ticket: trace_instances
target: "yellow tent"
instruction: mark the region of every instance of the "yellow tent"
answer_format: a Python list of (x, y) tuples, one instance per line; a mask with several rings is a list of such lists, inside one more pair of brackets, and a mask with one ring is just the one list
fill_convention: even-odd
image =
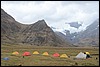
[(45, 55), (48, 56), (49, 55), (48, 52), (45, 52), (41, 55)]
[(18, 55), (20, 54), (16, 51), (11, 54), (13, 55)]
[(90, 55), (90, 53), (89, 52), (85, 52), (85, 53)]
[(67, 58), (69, 57), (65, 54), (63, 54), (59, 57)]
[(33, 54), (39, 54), (39, 52), (38, 51), (34, 51)]

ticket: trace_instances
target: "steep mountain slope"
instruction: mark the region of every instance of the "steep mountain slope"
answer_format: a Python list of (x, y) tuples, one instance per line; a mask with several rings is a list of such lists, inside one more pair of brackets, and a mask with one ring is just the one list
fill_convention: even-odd
[(71, 44), (75, 44), (73, 43), (77, 42), (78, 39), (75, 39), (78, 34), (77, 32), (73, 33), (72, 32), (71, 34), (69, 30), (65, 30), (65, 34), (61, 33), (63, 32), (55, 31), (56, 34), (64, 39), (66, 40), (64, 41), (67, 41), (71, 43)]
[(15, 20), (14, 18), (9, 15), (2, 9), (1, 10), (1, 43), (13, 43), (14, 41), (15, 38), (16, 40), (16, 33), (19, 33), (21, 28), (21, 24), (16, 21)]
[(55, 31), (55, 32), (57, 35), (61, 37), (67, 41), (68, 41), (73, 44), (77, 46), (99, 46), (99, 19), (97, 19), (97, 20), (93, 22), (93, 23), (88, 26), (87, 26), (86, 30), (80, 32), (70, 33), (70, 31), (69, 30), (65, 30), (64, 33), (66, 34), (61, 33), (63, 32)]
[(68, 43), (68, 41), (71, 45), (72, 44), (71, 41), (70, 36), (69, 38), (69, 34), (68, 36), (65, 35), (61, 32), (55, 31), (55, 35), (56, 33), (60, 38), (64, 40)]
[[(49, 44), (51, 46), (66, 46), (69, 44), (65, 44), (68, 43), (64, 41), (60, 38), (58, 38), (60, 37), (56, 35), (53, 31), (46, 23), (44, 20), (40, 20), (35, 23), (29, 26), (23, 31), (21, 32), (25, 35), (22, 36), (26, 35), (26, 38), (23, 39), (23, 43), (30, 43), (32, 45), (48, 45)], [(63, 44), (64, 45), (62, 45), (62, 44)], [(71, 45), (69, 45), (69, 46), (70, 46)]]
[(99, 19), (98, 19), (95, 21), (90, 25), (86, 28), (86, 30), (79, 33), (74, 40), (77, 40), (75, 43), (80, 46), (99, 46)]
[(16, 23), (15, 19), (9, 15), (2, 9), (1, 10), (1, 23), (2, 21), (1, 26), (2, 33), (6, 33), (6, 35), (9, 31), (9, 33), (14, 32), (19, 32), (20, 28), (21, 27), (19, 23)]
[(65, 36), (62, 32), (56, 31), (55, 32), (56, 34), (61, 37), (66, 41), (70, 42), (71, 44), (71, 36), (69, 32), (69, 31), (64, 32), (67, 34)]
[(42, 46), (72, 46), (71, 44), (67, 42), (62, 38), (61, 38), (53, 32), (53, 30), (46, 24), (45, 20), (40, 20), (33, 24), (27, 25), (22, 24), (18, 22), (12, 17), (6, 13), (2, 8), (1, 10), (1, 44), (6, 44), (4, 43), (9, 44), (28, 44)]

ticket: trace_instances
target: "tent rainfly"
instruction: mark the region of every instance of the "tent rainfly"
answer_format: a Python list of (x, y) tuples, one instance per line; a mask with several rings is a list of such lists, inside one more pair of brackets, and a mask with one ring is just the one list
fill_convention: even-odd
[(39, 52), (38, 51), (34, 51), (33, 54), (39, 54)]
[(45, 55), (48, 56), (49, 55), (48, 52), (45, 52), (41, 55)]
[(82, 53), (81, 51), (76, 57), (78, 59), (86, 59), (86, 54)]
[(19, 55), (19, 52), (16, 51), (11, 54), (13, 55)]
[(53, 56), (55, 57), (59, 57), (60, 56), (59, 53), (54, 53)]
[(91, 57), (89, 52), (85, 52), (83, 53), (87, 55), (86, 58), (90, 58)]
[(8, 59), (10, 58), (7, 57), (3, 58), (3, 60), (10, 60)]
[(69, 57), (65, 54), (63, 54), (59, 57), (66, 58), (67, 58)]
[(25, 52), (21, 55), (24, 56), (31, 56), (30, 52)]
[(89, 52), (85, 52), (85, 54), (89, 54), (90, 56), (90, 53)]

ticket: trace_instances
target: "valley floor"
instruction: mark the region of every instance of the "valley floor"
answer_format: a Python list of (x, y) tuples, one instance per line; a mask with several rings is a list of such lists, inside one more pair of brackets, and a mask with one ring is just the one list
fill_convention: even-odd
[[(27, 45), (23, 46), (25, 45), (1, 45), (1, 66), (16, 66), (20, 65), (25, 66), (99, 66), (99, 48), (97, 47), (52, 47), (46, 46), (48, 47), (42, 46), (43, 47), (37, 46)], [(82, 60), (78, 59), (74, 59), (75, 57), (79, 52), (90, 52), (92, 58), (86, 59), (80, 59)], [(61, 54), (65, 54), (69, 56), (71, 57), (69, 58), (54, 57), (52, 56), (55, 52), (56, 54), (56, 52), (60, 54), (61, 56)], [(31, 53), (31, 56), (25, 56), (24, 59), (22, 55), (25, 51), (27, 51)], [(19, 55), (15, 56), (10, 55), (15, 51), (18, 51), (19, 53)], [(43, 56), (42, 53), (44, 52), (48, 52), (49, 54), (49, 56)], [(38, 55), (34, 55), (33, 53), (34, 51), (38, 51), (39, 53)], [(4, 57), (8, 57), (10, 59), (8, 60), (3, 60)]]

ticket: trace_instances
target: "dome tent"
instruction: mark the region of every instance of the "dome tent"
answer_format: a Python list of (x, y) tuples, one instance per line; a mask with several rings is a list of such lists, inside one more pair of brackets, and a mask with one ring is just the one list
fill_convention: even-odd
[(66, 58), (67, 58), (69, 57), (65, 54), (63, 54), (59, 57)]
[(83, 52), (85, 53), (80, 52), (76, 57), (76, 58), (85, 59), (90, 58), (90, 53), (88, 52)]
[(53, 56), (55, 57), (59, 57), (60, 56), (59, 53), (54, 53)]
[(78, 59), (86, 59), (86, 54), (82, 53), (81, 51), (76, 57)]
[(45, 55), (48, 56), (49, 55), (48, 52), (45, 52), (41, 55)]
[(39, 54), (39, 52), (38, 51), (34, 51), (33, 54)]
[(85, 52), (83, 53), (87, 55), (86, 58), (90, 58), (91, 57), (89, 52)]
[(8, 59), (10, 58), (7, 57), (3, 58), (3, 60), (10, 60)]
[(11, 54), (13, 55), (19, 55), (19, 52), (16, 51)]
[(26, 56), (31, 56), (30, 52), (25, 52), (21, 55)]
[(88, 52), (84, 52), (84, 54), (89, 54), (90, 56), (90, 53)]

